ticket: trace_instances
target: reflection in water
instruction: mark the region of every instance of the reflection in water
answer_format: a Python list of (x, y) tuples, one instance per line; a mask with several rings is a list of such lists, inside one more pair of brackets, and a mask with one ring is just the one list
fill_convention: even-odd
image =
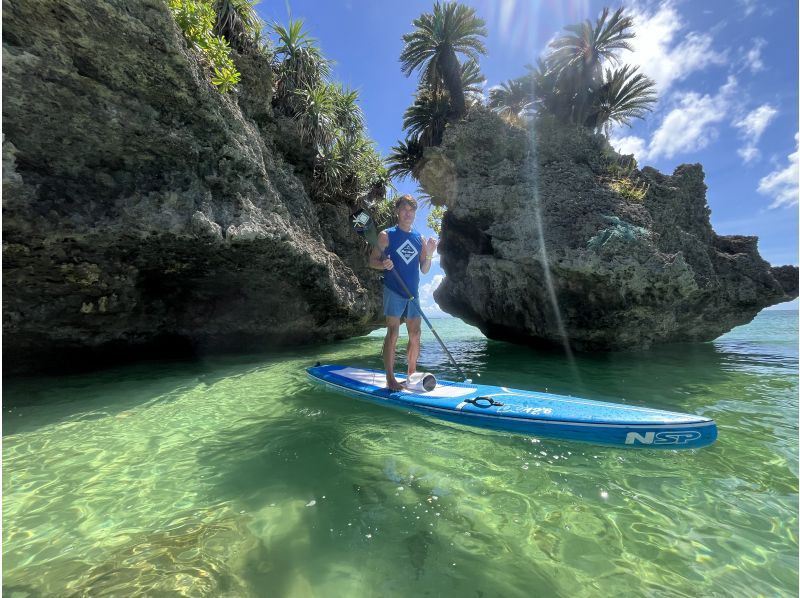
[[(736, 595), (744, 586), (755, 595), (797, 595), (797, 315), (766, 315), (714, 343), (659, 348), (648, 353), (576, 354), (572, 366), (560, 355), (487, 340), (474, 329), (451, 319), (434, 323), (462, 367), (481, 381), (706, 414), (717, 419), (721, 437), (711, 448), (680, 452), (637, 452), (471, 429), (354, 400), (308, 383), (303, 368), (318, 360), (379, 368), (382, 330), (363, 338), (279, 354), (220, 358), (203, 362), (126, 367), (93, 375), (11, 382), (4, 388), (3, 579), (5, 593), (24, 595), (348, 596), (352, 595), (531, 596), (531, 588), (546, 596), (647, 595)], [(446, 379), (456, 374), (427, 332), (420, 364)]]

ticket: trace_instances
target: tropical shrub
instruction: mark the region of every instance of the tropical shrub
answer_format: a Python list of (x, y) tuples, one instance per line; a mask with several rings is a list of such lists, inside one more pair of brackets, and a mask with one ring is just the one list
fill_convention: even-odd
[(273, 97), (273, 106), (277, 112), (293, 120), (302, 140), (314, 146), (315, 152), (311, 190), (316, 197), (328, 200), (340, 198), (366, 198), (369, 203), (384, 198), (390, 177), (372, 141), (367, 138), (363, 113), (358, 103), (358, 92), (344, 87), (340, 84), (329, 80), (331, 61), (325, 58), (316, 43), (303, 28), (303, 20), (290, 20), (287, 26), (275, 24), (270, 27), (276, 36), (273, 70), (276, 74), (276, 85)]
[(441, 226), (443, 217), (447, 206), (437, 205), (436, 206), (432, 206), (427, 216), (427, 224), (437, 235), (441, 234)]
[(605, 183), (608, 188), (622, 196), (628, 200), (639, 203), (643, 202), (649, 190), (650, 186), (648, 182), (642, 178), (637, 169), (636, 162), (633, 158), (623, 158), (621, 161), (614, 156), (610, 156), (611, 162), (607, 168), (607, 175), (600, 178)]
[(293, 116), (302, 109), (302, 93), (318, 86), (326, 81), (330, 73), (331, 61), (324, 58), (321, 51), (316, 45), (316, 40), (310, 37), (303, 29), (303, 20), (290, 20), (287, 27), (273, 23), (272, 28), (277, 37), (277, 44), (274, 50), (276, 82), (273, 104), (279, 111), (289, 116)]
[(212, 5), (207, 0), (168, 0), (169, 7), (177, 23), (190, 43), (201, 52), (208, 62), (211, 72), (211, 81), (223, 94), (229, 91), (240, 81), (240, 73), (236, 68), (230, 56), (230, 47), (225, 38), (214, 34), (215, 23), (217, 19)]

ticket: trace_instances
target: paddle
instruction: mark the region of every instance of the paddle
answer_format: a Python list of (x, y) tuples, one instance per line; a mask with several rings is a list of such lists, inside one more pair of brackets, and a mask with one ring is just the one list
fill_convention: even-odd
[[(380, 247), (378, 241), (378, 232), (374, 222), (368, 212), (361, 208), (359, 211), (352, 215), (353, 228), (357, 233), (368, 241), (370, 245), (381, 250), (381, 258), (386, 259), (386, 255)], [(471, 383), (471, 380), (467, 378), (424, 313), (419, 303), (417, 298), (413, 296), (405, 283), (399, 273), (392, 269), (390, 271), (396, 278), (408, 298), (414, 302), (419, 310), (422, 317), (458, 372), (464, 382)]]

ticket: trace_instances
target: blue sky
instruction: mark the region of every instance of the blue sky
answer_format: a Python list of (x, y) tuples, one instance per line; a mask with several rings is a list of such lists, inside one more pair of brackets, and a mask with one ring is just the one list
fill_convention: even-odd
[[(712, 225), (718, 234), (758, 235), (760, 255), (773, 265), (798, 264), (798, 3), (794, 0), (732, 0), (607, 3), (583, 0), (466, 0), (486, 22), (488, 54), (480, 63), (489, 88), (524, 73), (523, 64), (534, 62), (563, 27), (588, 18), (594, 21), (604, 6), (625, 8), (634, 19), (634, 52), (622, 52), (622, 61), (635, 64), (656, 82), (660, 97), (655, 110), (643, 121), (612, 131), (612, 145), (626, 153), (634, 153), (640, 166), (650, 165), (669, 175), (681, 163), (701, 163), (705, 171)], [(412, 102), (418, 78), (406, 78), (400, 71), (401, 36), (413, 29), (412, 20), (432, 7), (433, 1), (297, 0), (287, 3), (264, 0), (256, 7), (264, 21), (286, 23), (289, 15), (304, 19), (307, 31), (316, 38), (326, 57), (335, 61), (334, 78), (360, 91), (360, 101), (371, 137), (383, 155), (402, 137), (402, 113)], [(429, 316), (442, 315), (430, 295), (444, 273), (435, 261), (430, 273), (421, 280), (421, 298)], [(425, 224), (425, 210), (419, 210), (417, 226), (424, 236), (432, 234)], [(416, 193), (413, 181), (398, 184), (398, 191)], [(779, 308), (797, 308), (797, 300)]]

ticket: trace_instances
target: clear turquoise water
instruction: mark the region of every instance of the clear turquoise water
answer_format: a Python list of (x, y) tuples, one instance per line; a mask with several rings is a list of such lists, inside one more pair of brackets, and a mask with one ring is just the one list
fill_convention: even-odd
[[(798, 324), (796, 312), (763, 312), (754, 322), (710, 343), (661, 348), (647, 353), (577, 356), (573, 364), (561, 356), (491, 341), (457, 320), (434, 321), (455, 357), (479, 381), (710, 415), (719, 423), (719, 440), (711, 448), (681, 452), (632, 451), (474, 430), (354, 400), (310, 385), (302, 369), (317, 360), (380, 367), (381, 332), (344, 342), (275, 354), (219, 358), (198, 363), (142, 364), (90, 375), (5, 382), (3, 401), (3, 584), (7, 596), (607, 596), (797, 596), (798, 590)], [(443, 377), (456, 377), (427, 330), (420, 362)]]

